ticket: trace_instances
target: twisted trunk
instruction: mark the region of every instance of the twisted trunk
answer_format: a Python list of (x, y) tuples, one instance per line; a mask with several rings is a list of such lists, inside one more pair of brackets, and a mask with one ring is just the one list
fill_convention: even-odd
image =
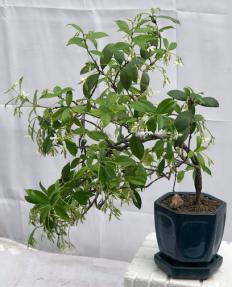
[[(196, 156), (195, 155), (191, 157), (191, 160), (194, 166), (195, 172), (195, 177), (194, 181), (196, 196), (196, 205), (200, 205), (201, 196), (202, 186), (202, 176), (200, 164)], [(190, 150), (188, 146), (187, 145), (183, 145), (184, 150), (188, 153)]]
[(201, 170), (198, 160), (195, 158), (191, 158), (192, 162), (196, 165), (195, 170), (195, 177), (194, 182), (196, 194), (196, 204), (199, 205), (200, 205), (201, 194), (202, 188), (202, 177)]

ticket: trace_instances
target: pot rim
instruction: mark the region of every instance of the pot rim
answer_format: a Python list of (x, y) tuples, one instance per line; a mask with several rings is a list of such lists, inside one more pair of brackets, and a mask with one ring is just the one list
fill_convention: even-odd
[(159, 206), (170, 211), (171, 212), (180, 215), (189, 215), (194, 216), (192, 215), (203, 216), (215, 216), (222, 208), (226, 207), (226, 202), (222, 201), (224, 200), (218, 199), (218, 198), (207, 193), (202, 193), (202, 195), (204, 195), (212, 199), (217, 200), (221, 203), (219, 207), (217, 208), (215, 212), (204, 212), (206, 213), (200, 212), (183, 212), (177, 211), (167, 206), (161, 204), (161, 201), (173, 194), (190, 194), (195, 195), (195, 192), (183, 192), (179, 191), (181, 192), (168, 192), (163, 195), (156, 200), (155, 200), (154, 204)]

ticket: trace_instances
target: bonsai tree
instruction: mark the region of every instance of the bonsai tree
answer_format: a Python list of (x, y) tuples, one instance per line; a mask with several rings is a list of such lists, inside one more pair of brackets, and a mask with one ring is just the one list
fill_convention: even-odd
[[(195, 92), (191, 87), (186, 87), (182, 90), (170, 90), (161, 102), (151, 101), (152, 92), (149, 81), (154, 77), (153, 72), (160, 73), (164, 85), (170, 84), (166, 69), (170, 63), (182, 64), (181, 58), (174, 53), (177, 44), (168, 40), (165, 36), (165, 32), (170, 29), (175, 29), (175, 24), (179, 24), (178, 20), (168, 16), (161, 16), (158, 9), (153, 9), (147, 13), (140, 13), (130, 20), (116, 20), (117, 29), (123, 36), (122, 40), (113, 43), (109, 42), (103, 49), (99, 48), (99, 39), (108, 36), (105, 32), (85, 31), (75, 24), (69, 24), (74, 30), (74, 36), (69, 40), (67, 45), (74, 45), (86, 52), (87, 58), (80, 72), (84, 76), (77, 91), (70, 87), (55, 87), (51, 90), (46, 89), (41, 92), (36, 90), (33, 97), (28, 96), (22, 89), (23, 77), (9, 90), (17, 95), (9, 101), (16, 105), (15, 114), (21, 115), (23, 106), (32, 106), (28, 121), (28, 132), (32, 140), (36, 142), (39, 152), (43, 155), (69, 154), (71, 158), (63, 168), (60, 177), (47, 188), (40, 183), (38, 189), (26, 189), (25, 199), (33, 205), (30, 214), (30, 221), (35, 227), (29, 239), (29, 244), (34, 244), (34, 234), (36, 229), (41, 228), (50, 240), (57, 240), (58, 247), (63, 247), (69, 243), (68, 230), (72, 226), (83, 222), (89, 210), (93, 207), (119, 219), (120, 209), (118, 204), (133, 204), (140, 209), (142, 204), (140, 193), (160, 179), (165, 178), (174, 182), (172, 191), (175, 191), (175, 183), (182, 181), (186, 173), (192, 173), (196, 194), (194, 206), (201, 211), (202, 171), (211, 174), (209, 166), (212, 162), (205, 153), (214, 138), (205, 125), (205, 119), (197, 110), (197, 106), (218, 107), (218, 102), (213, 98), (204, 96), (202, 92)], [(173, 209), (181, 203), (171, 202)], [(43, 103), (45, 99), (52, 102), (47, 105)], [(168, 20), (170, 25), (164, 25)]]

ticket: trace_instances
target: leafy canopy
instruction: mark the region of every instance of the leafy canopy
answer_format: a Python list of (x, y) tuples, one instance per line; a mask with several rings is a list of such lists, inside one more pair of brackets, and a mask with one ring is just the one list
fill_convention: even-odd
[[(32, 99), (22, 91), (22, 79), (10, 89), (17, 95), (11, 100), (16, 104), (15, 113), (21, 115), (23, 106), (32, 106), (28, 121), (28, 134), (37, 143), (39, 151), (42, 155), (70, 154), (71, 160), (63, 167), (60, 178), (48, 187), (44, 187), (40, 182), (38, 189), (27, 189), (25, 199), (33, 205), (30, 214), (30, 221), (35, 227), (29, 239), (29, 244), (34, 244), (34, 231), (41, 227), (51, 241), (56, 239), (59, 247), (66, 246), (69, 227), (83, 221), (88, 211), (93, 207), (118, 218), (121, 212), (115, 203), (127, 204), (132, 203), (139, 209), (142, 204), (140, 192), (160, 178), (183, 180), (185, 173), (189, 171), (193, 173), (195, 187), (198, 194), (201, 190), (201, 170), (211, 175), (209, 167), (211, 160), (203, 153), (213, 141), (213, 137), (205, 126), (204, 117), (197, 112), (197, 106), (217, 107), (218, 103), (214, 98), (206, 97), (201, 93), (197, 93), (188, 87), (181, 90), (171, 90), (161, 102), (152, 102), (150, 98), (152, 94), (150, 84), (154, 71), (159, 72), (165, 86), (169, 81), (166, 68), (174, 57), (177, 64), (182, 64), (181, 58), (175, 55), (176, 42), (170, 42), (165, 36), (166, 30), (175, 29), (174, 25), (179, 24), (177, 19), (161, 15), (158, 9), (153, 9), (148, 13), (140, 13), (130, 20), (117, 20), (116, 25), (123, 38), (117, 42), (109, 43), (101, 50), (98, 45), (101, 38), (109, 36), (105, 32), (85, 31), (75, 24), (69, 24), (74, 30), (74, 36), (69, 40), (67, 45), (75, 45), (87, 53), (87, 59), (80, 72), (83, 77), (76, 93), (73, 88), (56, 86), (52, 90), (36, 91)], [(171, 25), (164, 25), (168, 20)], [(191, 146), (194, 137), (194, 147)]]

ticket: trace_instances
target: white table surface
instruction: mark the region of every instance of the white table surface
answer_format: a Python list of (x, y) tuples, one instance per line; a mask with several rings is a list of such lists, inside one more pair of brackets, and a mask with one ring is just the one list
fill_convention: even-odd
[(162, 271), (156, 265), (153, 258), (158, 249), (155, 233), (150, 233), (145, 239), (142, 245), (139, 249), (134, 258), (128, 267), (128, 271), (125, 273), (124, 280), (124, 287), (232, 287), (232, 243), (227, 243), (223, 241), (221, 245), (220, 249), (218, 253), (223, 256), (223, 261), (222, 265), (217, 272), (213, 275), (207, 280), (202, 281), (194, 280), (189, 280), (171, 279)]
[(127, 262), (117, 261), (105, 259), (95, 258), (49, 253), (44, 252), (33, 249), (28, 249), (26, 246), (8, 239), (0, 238), (0, 287), (58, 287), (62, 286), (67, 287), (123, 287), (123, 275), (125, 274), (128, 264)]

